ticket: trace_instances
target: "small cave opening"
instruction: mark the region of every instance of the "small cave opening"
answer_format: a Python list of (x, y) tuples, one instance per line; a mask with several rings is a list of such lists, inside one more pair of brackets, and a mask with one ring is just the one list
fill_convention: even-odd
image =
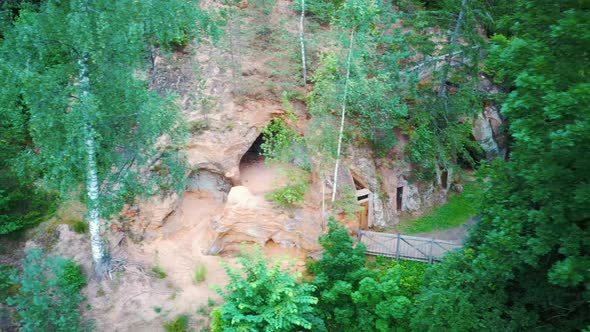
[(264, 162), (265, 157), (262, 154), (262, 145), (264, 142), (264, 135), (261, 133), (255, 140), (250, 147), (242, 157), (240, 161), (240, 172), (244, 168), (256, 163)]
[(396, 210), (399, 212), (401, 212), (402, 208), (403, 198), (403, 192), (404, 188), (403, 186), (396, 188)]

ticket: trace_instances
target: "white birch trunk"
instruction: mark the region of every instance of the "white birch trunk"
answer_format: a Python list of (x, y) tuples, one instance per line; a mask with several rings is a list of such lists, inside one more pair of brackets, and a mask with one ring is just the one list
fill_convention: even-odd
[(83, 55), (78, 62), (79, 68), (79, 84), (81, 92), (80, 102), (85, 122), (83, 129), (87, 159), (86, 162), (86, 183), (87, 201), (89, 229), (91, 238), (91, 248), (95, 273), (100, 276), (108, 264), (108, 256), (105, 244), (102, 237), (100, 216), (99, 191), (99, 183), (97, 171), (96, 150), (96, 145), (93, 128), (90, 122), (88, 112), (90, 111), (89, 106), (90, 83), (87, 62), (87, 55)]
[(331, 201), (333, 203), (336, 197), (338, 177), (338, 171), (340, 162), (341, 150), (343, 135), (344, 125), (346, 113), (346, 105), (348, 86), (350, 74), (351, 61), (353, 49), (354, 29), (351, 29), (350, 38), (349, 51), (347, 65), (346, 77), (344, 91), (344, 95), (342, 105), (341, 120), (338, 141), (336, 163), (335, 162), (333, 189)]
[(305, 6), (305, 0), (302, 0), (302, 4), (300, 20), (300, 39), (301, 49), (302, 65), (302, 69), (303, 85), (307, 85), (307, 79), (306, 60), (305, 55), (304, 34), (304, 28)]

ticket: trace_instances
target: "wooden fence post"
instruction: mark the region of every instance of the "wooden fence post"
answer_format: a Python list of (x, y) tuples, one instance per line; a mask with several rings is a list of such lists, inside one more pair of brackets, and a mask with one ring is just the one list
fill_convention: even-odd
[(430, 243), (430, 247), (428, 261), (429, 259), (429, 264), (432, 264), (433, 260), (433, 248), (434, 238), (431, 238)]
[(399, 260), (400, 254), (400, 250), (401, 234), (399, 233), (397, 233), (397, 237), (396, 252), (396, 259)]

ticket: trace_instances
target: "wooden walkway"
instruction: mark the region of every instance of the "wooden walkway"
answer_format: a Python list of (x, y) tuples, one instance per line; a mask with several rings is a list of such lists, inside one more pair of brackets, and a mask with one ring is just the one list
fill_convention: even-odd
[(430, 238), (417, 237), (398, 234), (384, 233), (361, 230), (359, 231), (358, 240), (366, 245), (368, 255), (381, 256), (399, 259), (403, 259), (419, 261), (431, 263), (439, 262), (447, 252), (462, 248), (462, 244), (448, 241), (437, 240)]

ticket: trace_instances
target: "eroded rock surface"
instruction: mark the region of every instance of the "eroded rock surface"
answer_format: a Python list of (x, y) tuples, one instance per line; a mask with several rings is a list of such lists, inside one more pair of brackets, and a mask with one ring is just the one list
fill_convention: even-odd
[(236, 250), (242, 242), (255, 242), (263, 245), (270, 240), (284, 247), (297, 247), (309, 251), (318, 250), (317, 238), (322, 231), (320, 223), (316, 222), (305, 212), (299, 211), (290, 215), (285, 212), (275, 209), (273, 205), (260, 196), (253, 195), (246, 187), (236, 186), (230, 190), (225, 208), (222, 215), (212, 222), (211, 227), (215, 237), (206, 252), (208, 254), (217, 254), (225, 250)]

